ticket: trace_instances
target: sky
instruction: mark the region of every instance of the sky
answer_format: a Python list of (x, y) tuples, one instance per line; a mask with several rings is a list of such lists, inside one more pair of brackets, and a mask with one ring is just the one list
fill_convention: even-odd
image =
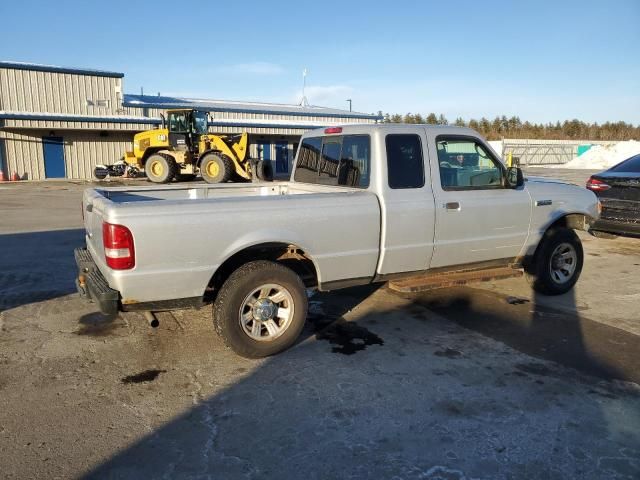
[(299, 103), (302, 93), (302, 71), (307, 69), (305, 94), (310, 104), (348, 109), (347, 99), (352, 99), (353, 110), (362, 112), (417, 113), (442, 113), (450, 120), (514, 115), (529, 121), (546, 122), (577, 118), (587, 122), (624, 121), (640, 125), (640, 0), (432, 1), (253, 1), (235, 2), (199, 1), (45, 1), (1, 1), (0, 60), (113, 70), (124, 73), (124, 93), (158, 94), (190, 97), (288, 103)]

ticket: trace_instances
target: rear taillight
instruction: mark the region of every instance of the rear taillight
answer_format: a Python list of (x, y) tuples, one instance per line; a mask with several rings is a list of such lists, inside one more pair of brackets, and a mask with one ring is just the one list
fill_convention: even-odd
[(105, 222), (103, 224), (103, 240), (106, 262), (109, 267), (116, 270), (124, 270), (133, 268), (135, 265), (135, 254), (132, 234), (126, 226), (112, 224)]
[(596, 178), (592, 177), (590, 177), (586, 184), (586, 188), (595, 192), (599, 192), (607, 190), (611, 188), (611, 186), (600, 180)]

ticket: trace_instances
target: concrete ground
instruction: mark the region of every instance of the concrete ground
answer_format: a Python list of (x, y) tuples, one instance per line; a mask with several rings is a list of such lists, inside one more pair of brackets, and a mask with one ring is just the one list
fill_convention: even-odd
[[(467, 478), (588, 479), (640, 478), (640, 302), (640, 239), (602, 240), (583, 235), (586, 267), (575, 291), (553, 298), (534, 295), (523, 279), (504, 280), (471, 287), (448, 289), (402, 298), (383, 288), (359, 288), (311, 296), (310, 320), (297, 346), (282, 354), (260, 361), (242, 359), (225, 349), (212, 330), (211, 309), (159, 313), (160, 327), (152, 330), (138, 313), (106, 318), (74, 294), (73, 248), (83, 243), (80, 210), (81, 181), (0, 185), (0, 470), (4, 478), (309, 478), (463, 479)], [(580, 184), (589, 176), (586, 171), (570, 177)]]

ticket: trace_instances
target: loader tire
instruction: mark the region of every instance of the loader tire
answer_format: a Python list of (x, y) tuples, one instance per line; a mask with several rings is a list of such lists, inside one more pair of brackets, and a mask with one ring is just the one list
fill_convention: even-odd
[(200, 172), (203, 179), (208, 183), (223, 183), (230, 180), (234, 172), (233, 162), (227, 157), (221, 154), (215, 153), (208, 153), (203, 156), (200, 163)]
[(248, 358), (260, 358), (276, 354), (292, 346), (296, 341), (303, 329), (307, 313), (307, 298), (304, 283), (294, 271), (279, 263), (263, 260), (248, 262), (235, 270), (224, 283), (217, 295), (213, 308), (213, 320), (215, 329), (226, 345), (239, 355)]
[(156, 153), (151, 155), (146, 161), (145, 166), (145, 174), (150, 181), (156, 183), (168, 183), (175, 177), (178, 171), (178, 165), (172, 157), (168, 155), (160, 153)]
[(256, 175), (259, 180), (266, 181), (273, 181), (273, 169), (270, 161), (259, 160), (256, 165), (255, 172), (256, 170)]

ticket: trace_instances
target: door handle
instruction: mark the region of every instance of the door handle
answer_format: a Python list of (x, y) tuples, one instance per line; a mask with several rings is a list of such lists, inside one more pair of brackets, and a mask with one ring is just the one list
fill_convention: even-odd
[(461, 207), (459, 202), (448, 202), (444, 204), (444, 208), (445, 208), (448, 210), (455, 210), (459, 211)]

